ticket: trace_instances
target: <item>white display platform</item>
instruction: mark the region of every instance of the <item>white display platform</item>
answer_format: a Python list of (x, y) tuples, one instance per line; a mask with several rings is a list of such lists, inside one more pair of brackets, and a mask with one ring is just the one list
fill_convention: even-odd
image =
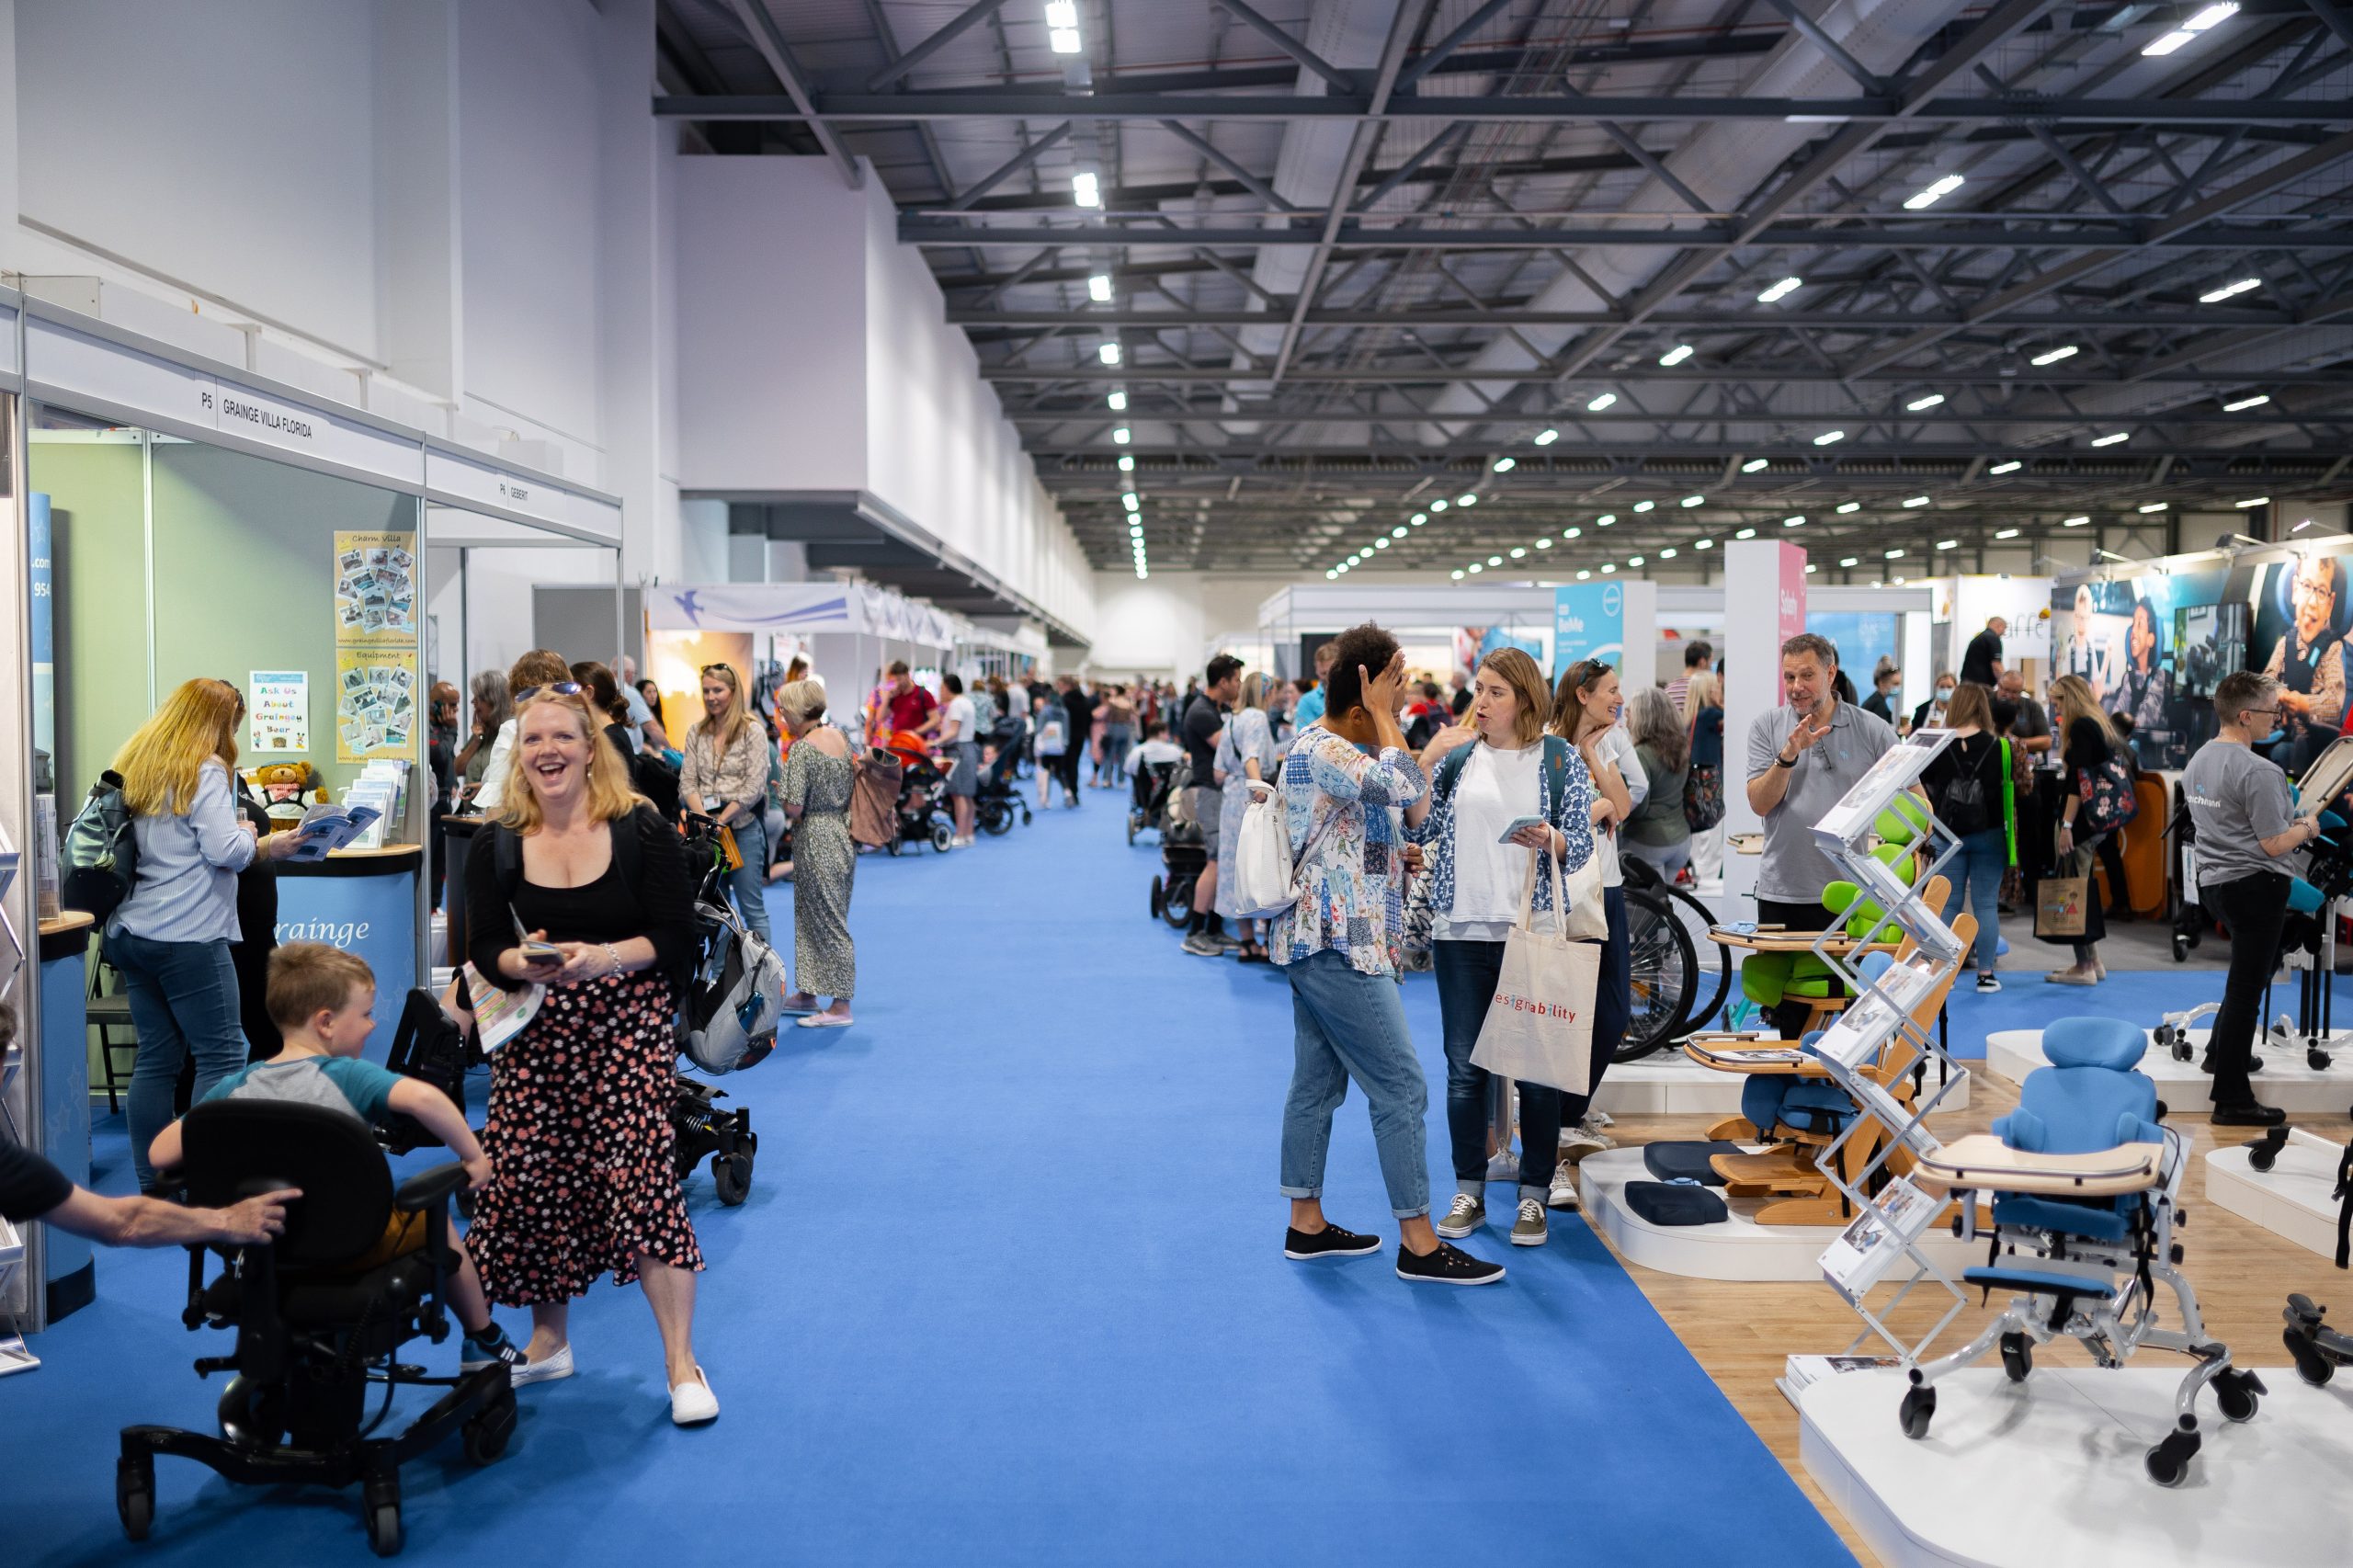
[(2199, 1402), (2201, 1449), (2179, 1487), (2161, 1488), (2146, 1475), (2144, 1452), (2172, 1427), (2173, 1399), (2188, 1359), (2153, 1352), (2145, 1368), (2039, 1368), (2024, 1385), (2010, 1385), (1998, 1365), (1971, 1369), (1938, 1382), (1938, 1408), (1925, 1439), (1904, 1438), (1897, 1417), (1905, 1375), (1897, 1370), (1853, 1372), (1810, 1385), (1799, 1397), (1802, 1455), (1811, 1475), (1889, 1568), (2020, 1568), (2031, 1564), (2129, 1564), (2136, 1568), (2314, 1568), (2347, 1562), (2353, 1541), (2353, 1388), (2310, 1389), (2290, 1369), (2259, 1368), (2268, 1392), (2250, 1423), (2222, 1423), (2208, 1392)]
[[(2302, 1048), (2268, 1047), (2258, 1042), (2257, 1054), (2264, 1067), (2253, 1079), (2256, 1098), (2293, 1115), (2343, 1115), (2353, 1103), (2353, 1050), (2336, 1051), (2329, 1068), (2316, 1072), (2308, 1065)], [(2198, 1069), (2209, 1031), (2191, 1030), (2192, 1058), (2183, 1062), (2153, 1043), (2138, 1067), (2157, 1084), (2159, 1097), (2173, 1119), (2203, 1119), (2211, 1113), (2211, 1077)], [(2040, 1030), (2006, 1030), (1987, 1036), (1985, 1068), (2016, 1086), (2030, 1072), (2047, 1063), (2040, 1048)]]
[[(1729, 1116), (1738, 1113), (1745, 1075), (1711, 1070), (1691, 1060), (1678, 1048), (1670, 1048), (1630, 1062), (1610, 1065), (1593, 1103), (1610, 1116), (1691, 1115)], [(1962, 1078), (1938, 1106), (1938, 1114), (1968, 1108), (1970, 1086)], [(1935, 1091), (1933, 1066), (1924, 1094)]]
[[(2300, 1129), (2292, 1129), (2269, 1172), (2253, 1171), (2244, 1141), (2213, 1149), (2206, 1153), (2206, 1190), (2209, 1200), (2320, 1256), (2335, 1259), (2339, 1201), (2331, 1196), (2345, 1145)], [(2249, 1141), (2260, 1134), (2248, 1129), (2244, 1135)]]
[[(1622, 1194), (1629, 1181), (1652, 1180), (1639, 1148), (1623, 1148), (1589, 1153), (1578, 1166), (1577, 1183), (1584, 1213), (1628, 1261), (1663, 1272), (1691, 1278), (1755, 1282), (1810, 1282), (1821, 1280), (1820, 1255), (1839, 1233), (1838, 1226), (1759, 1225), (1750, 1216), (1765, 1200), (1725, 1199), (1731, 1217), (1714, 1225), (1659, 1226), (1643, 1220), (1625, 1206)], [(1923, 1238), (1921, 1244), (1950, 1275), (1983, 1258), (1985, 1242), (1961, 1243), (1942, 1230)]]

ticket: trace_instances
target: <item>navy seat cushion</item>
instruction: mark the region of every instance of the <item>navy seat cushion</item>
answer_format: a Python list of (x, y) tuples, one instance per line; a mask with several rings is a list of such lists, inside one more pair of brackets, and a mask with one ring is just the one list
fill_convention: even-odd
[(1723, 1179), (1714, 1172), (1710, 1162), (1715, 1154), (1736, 1154), (1745, 1152), (1740, 1143), (1720, 1141), (1665, 1141), (1644, 1145), (1643, 1153), (1644, 1165), (1651, 1175), (1663, 1182), (1692, 1177), (1711, 1187), (1723, 1186)]
[(1666, 1226), (1693, 1226), (1722, 1221), (1729, 1217), (1728, 1206), (1721, 1197), (1699, 1187), (1639, 1181), (1627, 1183), (1623, 1195), (1628, 1208), (1640, 1218), (1651, 1223)]

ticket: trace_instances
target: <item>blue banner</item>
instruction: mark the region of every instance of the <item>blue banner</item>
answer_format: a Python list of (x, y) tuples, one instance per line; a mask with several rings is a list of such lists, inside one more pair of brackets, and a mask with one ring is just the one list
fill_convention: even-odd
[(52, 528), (51, 495), (35, 491), (29, 494), (28, 509), (31, 608), (31, 654), (34, 716), (34, 744), (40, 751), (55, 754)]
[(1624, 588), (1619, 582), (1569, 584), (1556, 587), (1553, 658), (1555, 680), (1573, 665), (1583, 659), (1599, 659), (1615, 665), (1622, 662), (1624, 652)]

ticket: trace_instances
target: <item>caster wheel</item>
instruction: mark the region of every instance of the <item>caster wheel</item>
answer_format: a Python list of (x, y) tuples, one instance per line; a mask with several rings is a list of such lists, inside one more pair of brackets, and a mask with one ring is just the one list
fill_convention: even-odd
[(2170, 1048), (2177, 1040), (2177, 1031), (2172, 1024), (2161, 1024), (2153, 1032), (2154, 1043), (2160, 1046)]
[(2293, 1360), (2300, 1378), (2311, 1387), (2323, 1387), (2329, 1383), (2336, 1368), (2334, 1361), (2317, 1350), (2308, 1339), (2292, 1327), (2283, 1332), (2283, 1344)]
[(135, 1543), (148, 1539), (153, 1517), (153, 1471), (152, 1459), (144, 1455), (119, 1457), (117, 1495), (119, 1515), (127, 1539)]
[(2285, 1128), (2269, 1130), (2263, 1137), (2245, 1145), (2251, 1168), (2259, 1173), (2268, 1173), (2274, 1168), (2279, 1155), (2285, 1144), (2287, 1135)]
[(2333, 1058), (2331, 1053), (2315, 1048), (2308, 1051), (2306, 1059), (2310, 1068), (2316, 1072), (2325, 1072), (2331, 1064)]
[(1138, 824), (1131, 816), (1126, 825), (1126, 842), (1131, 847), (1134, 844), (1138, 829)]
[(1933, 1386), (1914, 1387), (1904, 1397), (1900, 1409), (1900, 1418), (1903, 1430), (1907, 1437), (1917, 1439), (1927, 1437), (1936, 1409), (1937, 1396)]
[(2188, 945), (2182, 937), (2176, 936), (2172, 942), (2172, 957), (2176, 962), (2185, 962), (2188, 955)]
[(2001, 1360), (2006, 1376), (2012, 1383), (2024, 1383), (2032, 1369), (2032, 1344), (2026, 1335), (2018, 1332), (2003, 1335), (2000, 1343)]
[(946, 824), (935, 824), (929, 832), (928, 842), (935, 852), (944, 854), (949, 851), (952, 840), (952, 830)]
[(2169, 1049), (2169, 1052), (2173, 1059), (2178, 1062), (2188, 1062), (2192, 1055), (2192, 1049), (2185, 1040), (2175, 1043)]
[(730, 1207), (740, 1206), (747, 1198), (752, 1183), (754, 1161), (748, 1151), (731, 1154), (713, 1155), (712, 1171), (718, 1196), (722, 1204)]
[(2148, 1450), (2145, 1464), (2150, 1477), (2159, 1485), (2170, 1488), (2177, 1486), (2186, 1478), (2189, 1462), (2200, 1447), (2200, 1437), (2195, 1431), (2177, 1431)]
[(2220, 1410), (2228, 1422), (2242, 1423), (2253, 1418), (2259, 1407), (2259, 1395), (2267, 1391), (2256, 1373), (2234, 1369), (2217, 1375), (2212, 1383)]
[(1156, 874), (1152, 880), (1150, 891), (1150, 916), (1155, 920), (1162, 918), (1165, 905), (1165, 888), (1162, 878)]
[(477, 1466), (487, 1466), (501, 1457), (506, 1449), (517, 1421), (517, 1410), (514, 1396), (510, 1390), (505, 1397), (468, 1420), (462, 1428), (461, 1442), (466, 1460)]
[(365, 1486), (362, 1507), (371, 1550), (378, 1557), (388, 1557), (399, 1554), (403, 1545), (399, 1486), (395, 1476), (369, 1480)]

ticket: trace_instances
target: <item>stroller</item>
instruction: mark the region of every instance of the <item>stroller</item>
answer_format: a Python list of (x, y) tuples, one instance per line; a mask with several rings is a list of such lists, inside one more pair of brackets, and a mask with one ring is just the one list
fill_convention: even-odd
[(948, 853), (954, 835), (953, 822), (947, 806), (947, 779), (935, 764), (919, 735), (902, 731), (890, 733), (885, 749), (902, 764), (903, 775), (897, 804), (897, 833), (886, 847), (895, 857), (904, 843), (929, 844), (936, 852)]
[(1127, 842), (1132, 846), (1139, 833), (1147, 829), (1158, 831), (1171, 794), (1171, 783), (1178, 764), (1171, 762), (1141, 765), (1131, 776), (1131, 801), (1127, 822)]
[(1184, 930), (1190, 922), (1195, 887), (1209, 861), (1200, 827), (1191, 817), (1186, 795), (1190, 782), (1190, 763), (1163, 764), (1170, 771), (1163, 794), (1158, 822), (1165, 874), (1154, 875), (1151, 884), (1150, 907), (1153, 917), (1165, 921), (1173, 929)]
[[(767, 944), (755, 937), (727, 903), (719, 823), (710, 817), (687, 813), (685, 847), (689, 866), (702, 869), (695, 897), (697, 959), (679, 1022), (679, 1046), (689, 1061), (710, 1074), (736, 1071), (758, 1064), (773, 1049), (787, 981), (783, 962)], [(729, 1097), (725, 1091), (681, 1074), (676, 1077), (670, 1113), (674, 1135), (674, 1164), (681, 1182), (708, 1156), (720, 1201), (731, 1207), (743, 1204), (750, 1190), (757, 1143), (747, 1108), (722, 1109), (717, 1102)]]
[(995, 753), (982, 771), (975, 801), (975, 823), (981, 830), (998, 837), (1010, 831), (1017, 816), (1025, 826), (1032, 821), (1032, 812), (1017, 782), (1019, 756), (1019, 733), (1000, 730), (995, 742)]

